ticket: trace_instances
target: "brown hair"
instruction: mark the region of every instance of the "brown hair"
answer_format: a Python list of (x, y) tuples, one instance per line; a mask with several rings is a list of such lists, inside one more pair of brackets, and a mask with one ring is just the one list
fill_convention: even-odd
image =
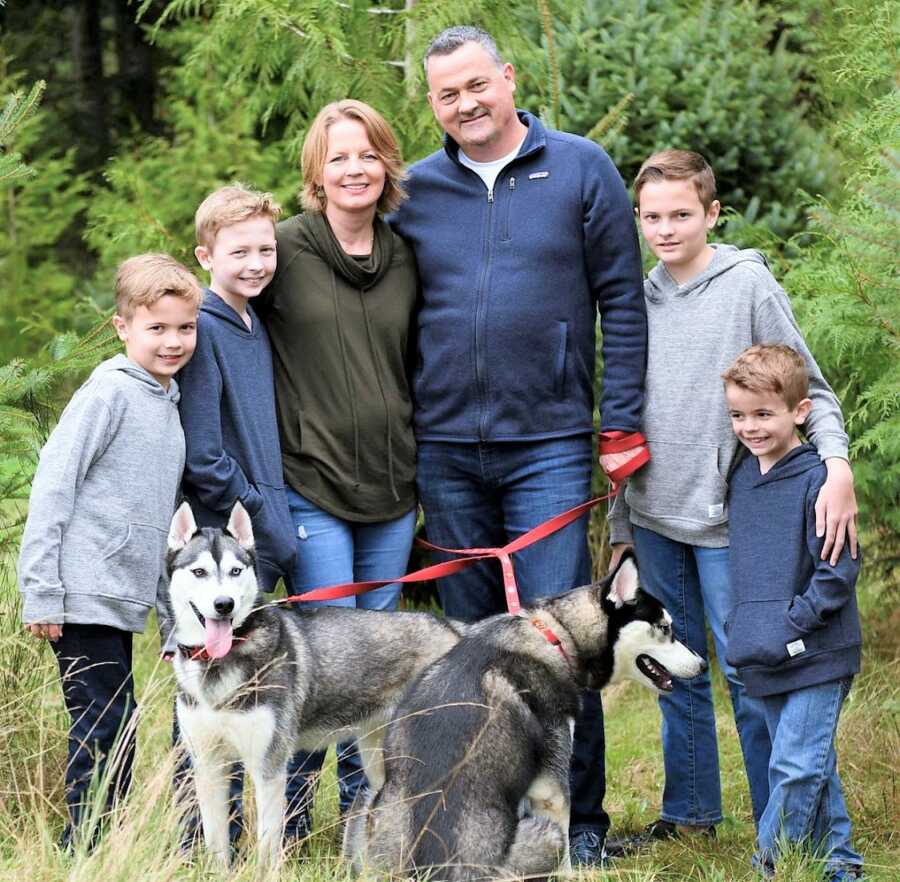
[(383, 191), (377, 203), (377, 210), (382, 213), (394, 212), (406, 197), (402, 184), (405, 175), (401, 152), (393, 131), (382, 115), (365, 103), (352, 99), (345, 99), (327, 105), (317, 114), (305, 138), (302, 149), (301, 168), (304, 184), (300, 195), (303, 206), (306, 210), (322, 212), (326, 206), (326, 199), (318, 182), (324, 168), (327, 151), (328, 129), (342, 118), (362, 123), (373, 149), (385, 166), (386, 177)]
[(258, 216), (269, 218), (274, 225), (282, 211), (271, 193), (253, 190), (239, 183), (235, 183), (216, 190), (205, 198), (195, 213), (195, 232), (197, 244), (212, 249), (218, 230)]
[(708, 211), (716, 197), (716, 183), (713, 171), (702, 155), (691, 151), (669, 149), (653, 154), (643, 163), (633, 183), (635, 201), (639, 208), (641, 190), (645, 184), (665, 180), (688, 180), (692, 181), (704, 210)]
[(148, 253), (127, 259), (118, 268), (115, 282), (116, 314), (128, 321), (139, 306), (152, 307), (162, 296), (169, 295), (181, 298), (198, 310), (202, 300), (202, 287), (194, 275), (185, 267), (169, 255), (158, 253)]
[(743, 351), (722, 375), (723, 380), (749, 392), (758, 393), (773, 393), (781, 397), (789, 408), (794, 408), (802, 400), (808, 396), (809, 380), (806, 362), (798, 352), (789, 346), (778, 344), (757, 344)]

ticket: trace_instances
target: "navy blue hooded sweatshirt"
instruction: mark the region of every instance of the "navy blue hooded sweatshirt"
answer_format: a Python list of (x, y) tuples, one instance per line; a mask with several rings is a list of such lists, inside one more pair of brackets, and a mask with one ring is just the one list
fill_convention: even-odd
[(815, 537), (815, 502), (826, 477), (826, 469), (813, 445), (804, 444), (791, 451), (763, 475), (756, 458), (748, 455), (733, 472), (730, 484), (730, 559), (733, 606), (727, 622), (727, 661), (736, 667), (749, 696), (762, 696), (778, 694), (851, 676), (860, 670), (861, 632), (855, 590), (860, 561), (852, 559), (846, 544), (836, 566), (820, 559), (823, 538)]
[(418, 362), (413, 381), (415, 432), (420, 439), (462, 442), (538, 440), (592, 431), (596, 315), (599, 305), (603, 338), (604, 375), (601, 410), (603, 429), (639, 430), (646, 356), (646, 317), (639, 250), (632, 207), (620, 176), (604, 150), (584, 138), (545, 128), (533, 115), (518, 112), (528, 131), (519, 153), (500, 173), (490, 194), (477, 174), (459, 162), (457, 143), (445, 137), (445, 147), (411, 167), (407, 187), (409, 197), (388, 221), (414, 249), (421, 277), (422, 297), (418, 318)]
[(214, 292), (206, 289), (198, 320), (197, 343), (194, 355), (177, 377), (181, 393), (179, 407), (187, 445), (183, 489), (199, 526), (223, 527), (235, 502), (240, 500), (251, 516), (257, 556), (257, 568), (261, 586), (267, 591), (273, 590), (279, 576), (289, 577), (296, 551), (294, 529), (285, 494), (275, 404), (271, 350), (266, 331), (251, 307), (247, 308), (253, 328), (249, 329), (239, 315)]

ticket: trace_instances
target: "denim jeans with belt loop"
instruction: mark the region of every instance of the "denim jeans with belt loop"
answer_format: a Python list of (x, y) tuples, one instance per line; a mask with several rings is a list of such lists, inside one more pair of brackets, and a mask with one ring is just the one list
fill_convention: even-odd
[[(661, 602), (673, 617), (675, 636), (708, 661), (706, 622), (711, 629), (719, 666), (726, 677), (748, 779), (754, 820), (758, 823), (768, 801), (768, 768), (771, 745), (762, 702), (747, 695), (735, 669), (726, 662), (725, 620), (732, 604), (727, 548), (706, 548), (675, 541), (646, 528), (633, 526), (634, 543), (643, 587)], [(722, 810), (718, 750), (710, 674), (708, 670), (692, 680), (675, 680), (673, 692), (659, 697), (662, 720), (662, 742), (665, 776), (661, 818), (675, 824), (707, 826), (722, 821)]]
[[(356, 581), (372, 581), (400, 577), (405, 574), (413, 541), (416, 517), (415, 509), (396, 519), (372, 523), (351, 522), (330, 514), (291, 488), (286, 487), (288, 502), (297, 535), (298, 549), (292, 580), (293, 591), (299, 595), (314, 588)], [(304, 838), (310, 830), (310, 813), (318, 775), (325, 757), (325, 750), (312, 752), (298, 751), (289, 761), (286, 794), (287, 804), (285, 838), (287, 842)], [(336, 746), (340, 813), (344, 818), (352, 805), (358, 790), (366, 781), (355, 739)], [(401, 590), (400, 583), (395, 583), (358, 595), (325, 601), (302, 601), (294, 604), (297, 609), (327, 605), (363, 609), (396, 610)]]
[(772, 752), (769, 770), (770, 797), (759, 825), (757, 852), (753, 863), (765, 871), (774, 871), (780, 844), (785, 843), (803, 843), (826, 862), (827, 875), (843, 870), (860, 870), (863, 860), (851, 845), (851, 824), (837, 769), (835, 738), (840, 712), (851, 685), (851, 677), (761, 698), (772, 741)]
[[(418, 447), (417, 481), (428, 541), (447, 548), (500, 547), (555, 515), (590, 499), (594, 444), (590, 433), (544, 440), (519, 442), (465, 443), (420, 440)], [(558, 532), (512, 556), (522, 604), (527, 606), (542, 598), (555, 596), (591, 581), (591, 563), (587, 540), (587, 514)], [(610, 821), (602, 805), (605, 792), (605, 763), (602, 707), (599, 693), (583, 691), (582, 712), (575, 729), (573, 757), (570, 772), (571, 794), (570, 830), (591, 829), (605, 837)], [(498, 561), (482, 561), (457, 574), (439, 579), (438, 588), (445, 615), (470, 622), (507, 610)], [(448, 559), (447, 555), (435, 553), (436, 560)]]

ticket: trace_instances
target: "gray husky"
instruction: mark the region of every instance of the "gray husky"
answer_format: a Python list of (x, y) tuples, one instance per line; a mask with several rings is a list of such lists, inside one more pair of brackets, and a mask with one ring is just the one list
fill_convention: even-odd
[(264, 864), (278, 861), (285, 813), (285, 784), (288, 759), (297, 748), (311, 751), (352, 734), (359, 736), (366, 775), (377, 789), (383, 781), (380, 747), (383, 727), (400, 695), (419, 673), (458, 642), (463, 625), (428, 614), (321, 608), (297, 611), (265, 604), (259, 593), (254, 568), (253, 539), (250, 518), (240, 503), (235, 505), (226, 529), (198, 529), (187, 502), (175, 512), (168, 539), (169, 604), (178, 648), (174, 658), (177, 689), (176, 711), (180, 730), (191, 757), (206, 847), (225, 863), (228, 859), (228, 769), (232, 761), (241, 760), (252, 779), (257, 799), (258, 847)]
[(661, 693), (672, 690), (672, 677), (691, 678), (705, 670), (705, 661), (673, 637), (671, 617), (657, 601), (640, 589), (634, 557), (626, 556), (611, 577), (537, 604), (520, 617), (499, 615), (472, 626), (465, 637), (420, 676), (401, 700), (386, 731), (384, 746), (384, 784), (360, 793), (346, 829), (344, 851), (358, 872), (366, 868), (402, 875), (421, 873), (431, 880), (466, 880), (546, 875), (568, 867), (569, 774), (574, 720), (579, 710), (579, 687), (596, 689), (629, 678)]

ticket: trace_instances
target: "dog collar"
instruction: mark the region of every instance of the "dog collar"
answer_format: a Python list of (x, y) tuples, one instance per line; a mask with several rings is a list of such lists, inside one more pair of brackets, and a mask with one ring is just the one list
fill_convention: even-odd
[(559, 638), (551, 628), (540, 621), (537, 617), (529, 619), (530, 624), (553, 646), (556, 647), (569, 667), (572, 667), (571, 662)]
[(183, 659), (208, 662), (214, 660), (208, 652), (204, 646), (188, 646), (178, 643), (177, 648)]

